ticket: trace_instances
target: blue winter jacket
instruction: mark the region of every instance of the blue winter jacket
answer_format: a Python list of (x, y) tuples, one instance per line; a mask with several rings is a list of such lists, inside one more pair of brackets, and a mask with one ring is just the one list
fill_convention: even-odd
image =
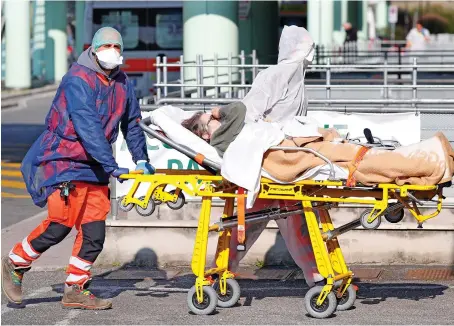
[(34, 143), (26, 155), (20, 167), (28, 190), (35, 204), (41, 207), (45, 206), (49, 195), (55, 191), (55, 186), (66, 181), (84, 181), (108, 185), (110, 173), (119, 167), (113, 157), (112, 144), (116, 141), (120, 127), (125, 139), (129, 150), (135, 163), (139, 160), (148, 160), (145, 136), (138, 123), (141, 118), (140, 108), (134, 93), (134, 89), (126, 74), (117, 68), (109, 77), (97, 64), (90, 47), (79, 58), (62, 80), (45, 121), (46, 129)]

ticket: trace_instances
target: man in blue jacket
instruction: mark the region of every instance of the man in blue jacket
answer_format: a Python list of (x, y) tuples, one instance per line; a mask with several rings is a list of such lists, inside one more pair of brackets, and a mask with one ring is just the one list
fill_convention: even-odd
[(111, 145), (115, 142), (120, 128), (137, 169), (147, 174), (154, 174), (154, 168), (149, 164), (145, 136), (138, 123), (141, 118), (140, 108), (131, 83), (126, 74), (119, 69), (122, 59), (123, 44), (121, 35), (114, 28), (106, 27), (96, 31), (91, 45), (72, 66), (62, 80), (45, 121), (46, 129), (29, 150), (22, 163), (21, 170), (28, 190), (35, 204), (41, 207), (48, 206), (48, 217), (34, 230), (13, 248), (7, 257), (2, 258), (2, 289), (9, 300), (19, 304), (22, 300), (22, 278), (25, 272), (31, 268), (31, 263), (52, 246), (62, 241), (75, 225), (78, 232), (70, 259), (62, 304), (66, 307), (88, 309), (107, 309), (111, 307), (111, 301), (99, 299), (86, 289), (92, 265), (102, 250), (105, 237), (105, 221), (110, 209), (108, 186), (110, 176), (118, 178), (123, 174), (130, 173), (128, 169), (119, 167), (114, 158)]

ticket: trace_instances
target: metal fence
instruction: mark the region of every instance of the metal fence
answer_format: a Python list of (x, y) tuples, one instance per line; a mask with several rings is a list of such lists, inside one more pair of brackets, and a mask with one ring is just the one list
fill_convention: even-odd
[[(413, 58), (412, 64), (408, 65), (383, 64), (379, 65), (337, 65), (329, 63), (322, 65), (310, 65), (307, 70), (305, 82), (309, 106), (309, 110), (320, 110), (342, 112), (376, 112), (383, 113), (414, 112), (422, 115), (422, 139), (429, 137), (436, 131), (443, 131), (452, 143), (454, 140), (454, 99), (453, 95), (454, 79), (440, 78), (444, 75), (454, 73), (454, 65), (437, 65), (419, 64), (417, 58)], [(205, 59), (199, 55), (193, 62), (185, 62), (181, 55), (180, 62), (168, 63), (166, 58), (156, 58), (157, 75), (156, 96), (142, 101), (142, 110), (150, 110), (166, 104), (173, 104), (188, 110), (208, 109), (217, 104), (227, 104), (240, 99), (246, 95), (258, 73), (271, 65), (259, 65), (255, 51), (248, 56), (242, 51), (239, 56), (228, 56), (228, 58), (219, 58), (215, 55), (212, 59)], [(167, 72), (170, 67), (179, 67), (181, 78), (176, 81), (168, 81)], [(363, 74), (362, 78), (346, 79), (341, 76), (356, 73)], [(192, 69), (191, 78), (185, 78)], [(224, 76), (224, 82), (220, 81), (220, 76)], [(206, 73), (206, 69), (211, 69), (210, 74)], [(224, 74), (218, 73), (224, 68)]]
[[(346, 65), (332, 64), (329, 58), (326, 64), (313, 64), (308, 67), (305, 80), (310, 105), (350, 105), (385, 106), (406, 105), (414, 108), (423, 107), (441, 109), (435, 106), (453, 106), (454, 98), (446, 91), (454, 89), (454, 65), (419, 64), (417, 57), (413, 59), (411, 64), (397, 65), (386, 62), (379, 65), (362, 64)], [(144, 98), (142, 104), (156, 104), (173, 103), (199, 105), (227, 103), (233, 99), (241, 99), (246, 95), (258, 73), (271, 65), (263, 65), (259, 63), (255, 51), (248, 56), (242, 51), (239, 56), (228, 56), (228, 58), (219, 58), (215, 55), (210, 59), (203, 58), (200, 54), (195, 61), (184, 61), (182, 55), (179, 62), (169, 64), (166, 57), (156, 57), (157, 78), (155, 98)], [(170, 67), (180, 69), (180, 78), (176, 81), (168, 81), (167, 71)]]
[(442, 64), (454, 63), (454, 35), (450, 34), (440, 34), (436, 35), (432, 35), (425, 51), (413, 51), (405, 49), (406, 41), (387, 41), (378, 39), (376, 40), (360, 40), (352, 42), (332, 44), (330, 45), (317, 45), (315, 49), (315, 63), (320, 64), (326, 64), (329, 58), (332, 63), (339, 64), (367, 64), (383, 64), (386, 60), (390, 63), (397, 64), (410, 63), (415, 56), (421, 62), (427, 63)]

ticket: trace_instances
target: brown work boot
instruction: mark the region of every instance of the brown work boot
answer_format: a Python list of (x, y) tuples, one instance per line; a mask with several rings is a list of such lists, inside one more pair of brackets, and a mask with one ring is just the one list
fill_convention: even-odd
[(100, 299), (95, 296), (88, 290), (84, 290), (80, 285), (75, 284), (69, 287), (65, 285), (64, 295), (62, 301), (62, 305), (66, 308), (82, 309), (101, 310), (108, 309), (112, 307), (112, 303), (108, 300)]
[(14, 265), (8, 256), (2, 257), (2, 281), (1, 283), (2, 289), (9, 301), (18, 304), (22, 304), (22, 282), (23, 276), (26, 271), (30, 270), (30, 267), (18, 267)]

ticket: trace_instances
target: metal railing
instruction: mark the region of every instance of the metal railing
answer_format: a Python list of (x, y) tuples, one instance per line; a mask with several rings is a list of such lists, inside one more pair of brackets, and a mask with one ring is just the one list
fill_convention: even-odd
[[(366, 64), (340, 65), (332, 64), (329, 58), (327, 64), (312, 64), (307, 69), (305, 83), (310, 105), (321, 106), (341, 105), (382, 106), (408, 105), (414, 108), (428, 106), (445, 105), (454, 106), (454, 97), (448, 96), (446, 90), (454, 90), (454, 65), (419, 64), (417, 58), (413, 58), (412, 64), (399, 65), (386, 63), (378, 65)], [(242, 50), (240, 55), (235, 57), (231, 55), (221, 59), (216, 56), (212, 59), (204, 59), (201, 55), (197, 56), (195, 61), (185, 62), (182, 55), (179, 62), (173, 63), (167, 63), (167, 58), (157, 58), (155, 63), (157, 71), (156, 94), (155, 99), (146, 99), (143, 103), (146, 110), (148, 104), (163, 105), (168, 103), (191, 105), (198, 104), (202, 105), (211, 104), (229, 103), (234, 99), (241, 99), (246, 95), (259, 72), (271, 66), (259, 64), (255, 50), (248, 56)], [(180, 79), (176, 81), (168, 81), (167, 72), (170, 67), (180, 69)], [(434, 98), (421, 97), (420, 94), (425, 92), (439, 92), (443, 94)], [(340, 91), (345, 96), (349, 90), (352, 96), (343, 98), (333, 93)], [(185, 79), (187, 72), (192, 69), (194, 78)], [(370, 93), (362, 99), (358, 97), (359, 91)], [(357, 74), (357, 78), (349, 80), (341, 77)], [(212, 70), (211, 74), (205, 73), (208, 69)], [(425, 74), (425, 79), (418, 77)], [(240, 63), (234, 63), (235, 58)], [(452, 75), (452, 80), (446, 77)], [(221, 81), (220, 76), (226, 77)], [(434, 84), (434, 77), (438, 78)], [(168, 89), (175, 89), (171, 93)], [(315, 76), (319, 78), (309, 78)]]

